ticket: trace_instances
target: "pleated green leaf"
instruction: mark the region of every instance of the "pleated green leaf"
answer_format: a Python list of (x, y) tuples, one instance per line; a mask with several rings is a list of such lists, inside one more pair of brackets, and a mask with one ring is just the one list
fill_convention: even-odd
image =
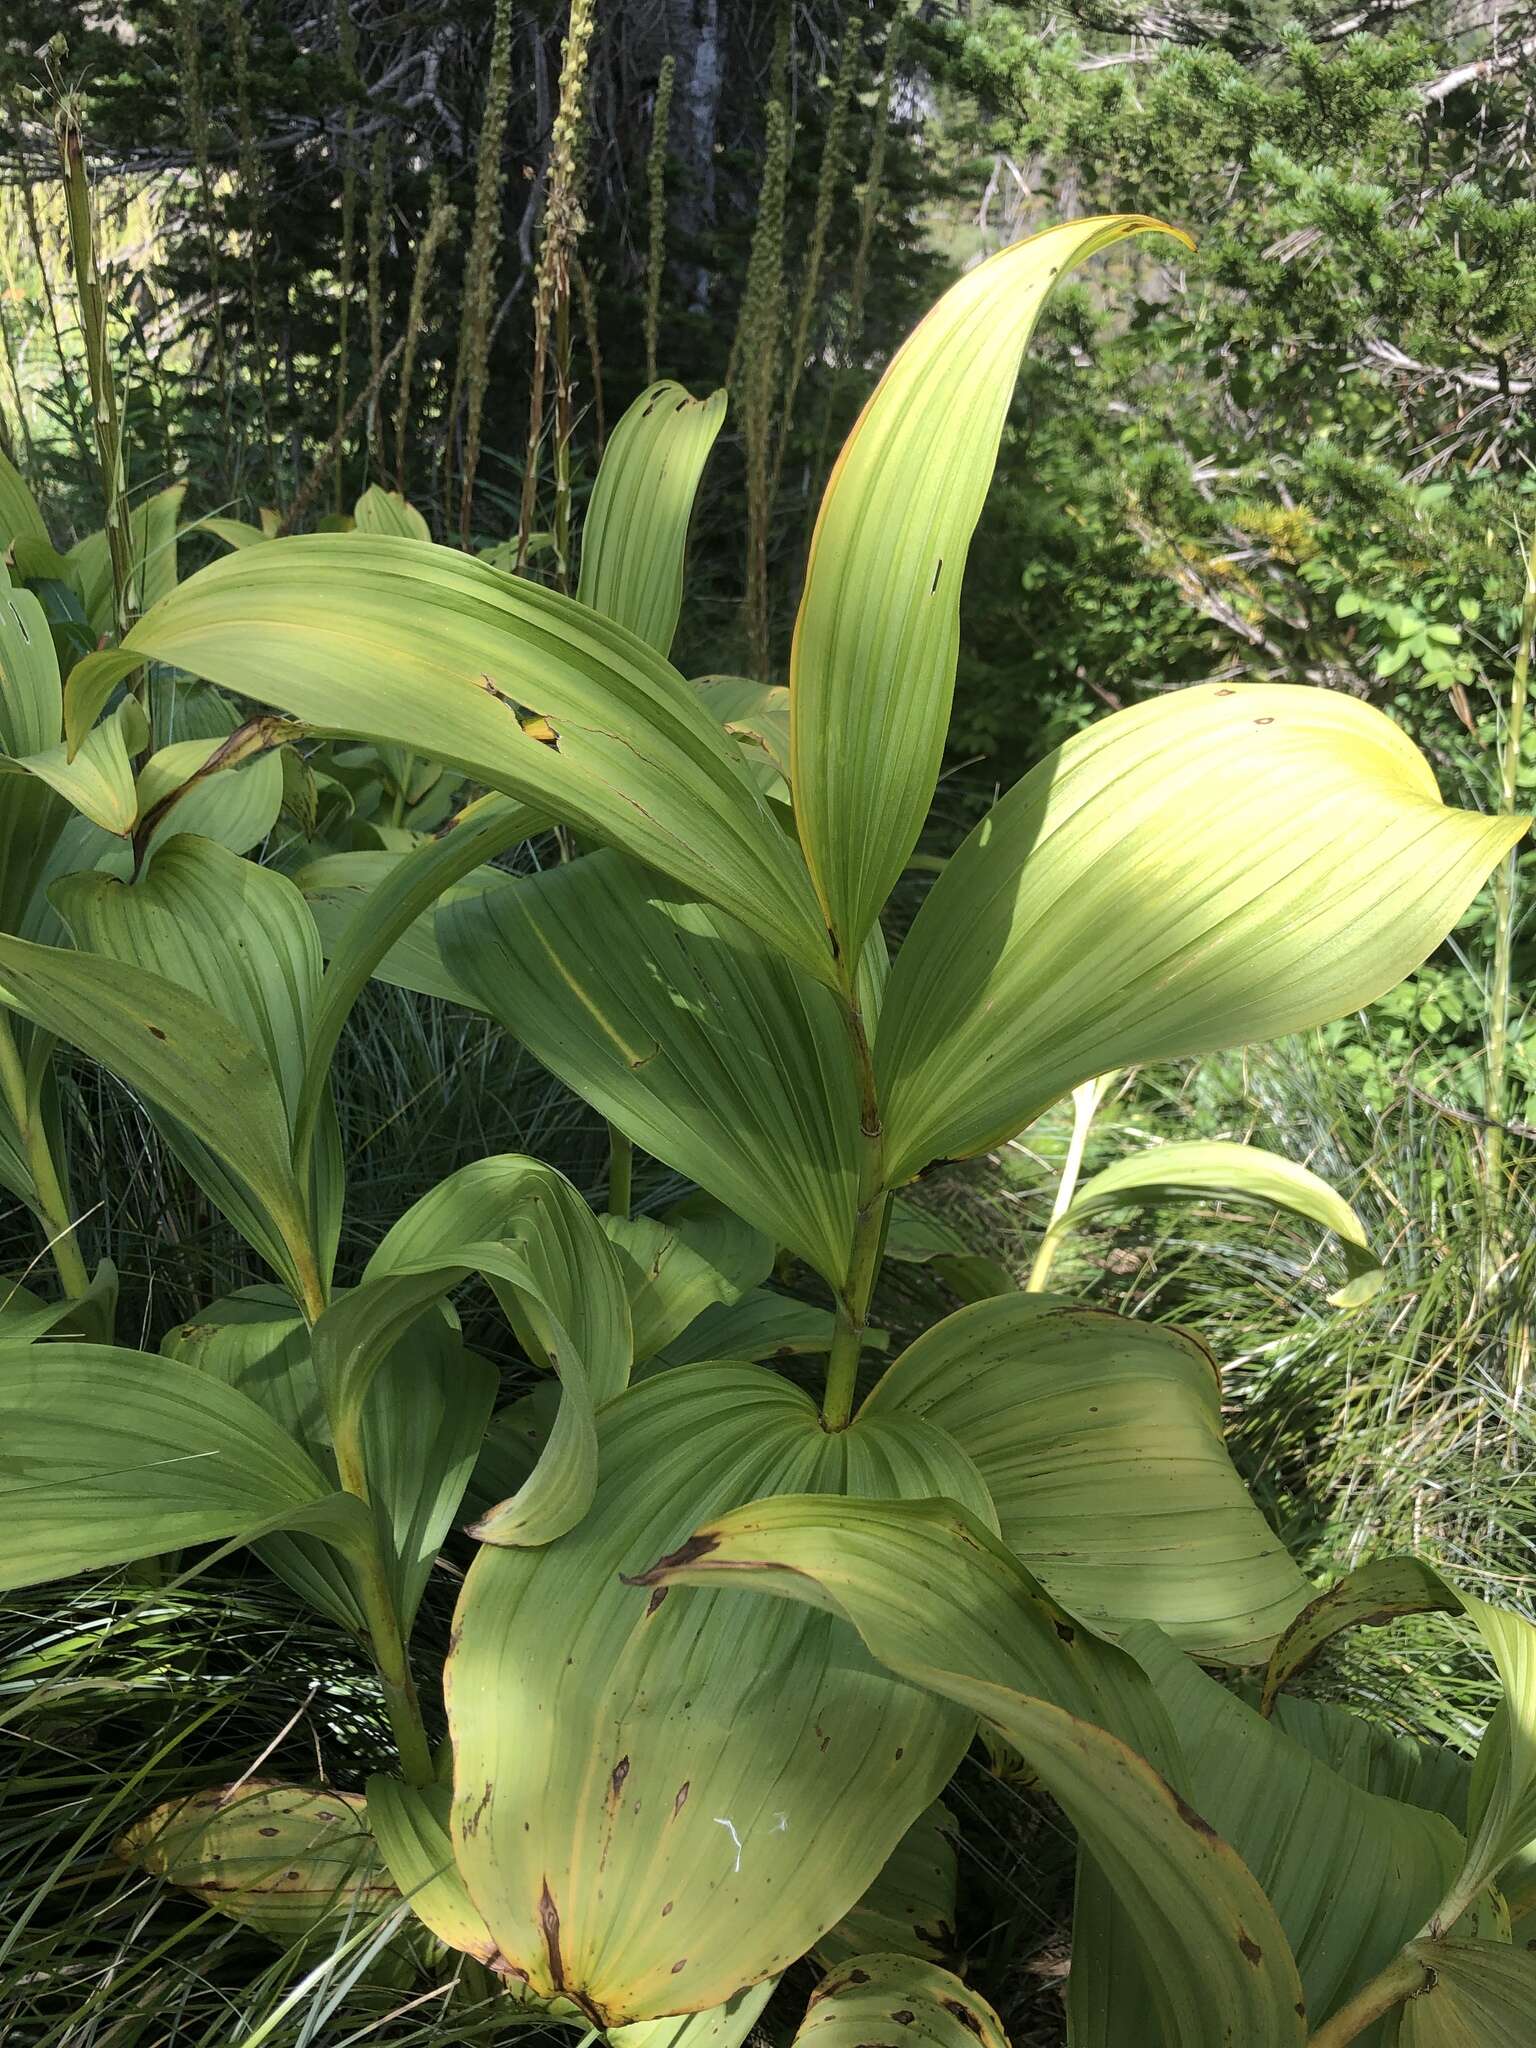
[[(308, 864), (294, 876), (315, 921), (323, 949), (329, 957), (340, 953), (353, 933), (360, 937), (359, 913), (371, 922), (372, 906), (380, 899), (384, 883), (396, 880), (403, 865), (439, 850), (439, 843), (433, 842), (411, 851), (376, 849), (328, 854)], [(372, 978), (424, 995), (469, 1006), (469, 995), (444, 966), (435, 930), (435, 914), (432, 908), (414, 918), (371, 968)], [(447, 884), (435, 901), (443, 904), (483, 894), (486, 888), (505, 883), (506, 871), (481, 863), (464, 878)]]
[[(1439, 1814), (1371, 1791), (1341, 1774), (1201, 1671), (1154, 1630), (1140, 1630), (1130, 1639), (1178, 1731), (1186, 1764), (1185, 1797), (1239, 1854), (1269, 1899), (1295, 1957), (1308, 2013), (1314, 2028), (1371, 1979), (1425, 1923), (1460, 1866), (1464, 1844), (1456, 1828)], [(1136, 2003), (1136, 1970), (1128, 1970), (1091, 1881), (1080, 1885), (1073, 1944), (1077, 1987), (1069, 1987), (1075, 2048), (1121, 2048), (1132, 2039), (1148, 2048), (1183, 2048), (1179, 2034), (1155, 2035)], [(1112, 1880), (1101, 1868), (1093, 1876), (1106, 1885)]]
[(957, 1944), (956, 1909), (958, 1875), (955, 1818), (941, 1800), (936, 1802), (910, 1826), (880, 1874), (859, 1901), (816, 1945), (816, 1957), (829, 1967), (844, 1965), (851, 1958), (874, 1952), (945, 1963), (953, 1959)]
[(7, 456), (0, 452), (0, 555), (20, 536), (47, 542), (47, 529), (36, 500), (17, 469)]
[(346, 1019), (370, 976), (382, 973), (397, 948), (407, 948), (414, 966), (428, 954), (436, 972), (439, 955), (435, 935), (422, 939), (418, 921), (425, 919), (435, 903), (487, 862), (544, 826), (546, 819), (501, 797), (489, 797), (472, 804), (441, 836), (407, 853), (363, 891), (349, 918), (336, 929), (319, 923), (328, 963), (309, 1040), (309, 1053), (297, 1123), (296, 1147), (300, 1152), (327, 1093), (330, 1063)]
[(168, 1141), (173, 1123), (191, 1142), (176, 1147), (186, 1163), (218, 1186), (218, 1199), (273, 1267), (296, 1292), (313, 1265), (307, 1204), (290, 1167), (285, 1103), (266, 1052), (210, 1002), (160, 975), (101, 954), (30, 943), (0, 934), (0, 992), (33, 1021), (95, 1059), (166, 1114)]
[(827, 920), (843, 957), (855, 959), (915, 845), (930, 807), (949, 724), (959, 644), (960, 598), (968, 549), (990, 482), (1023, 350), (1055, 281), (1073, 266), (1129, 234), (1174, 231), (1147, 217), (1127, 215), (1074, 221), (1015, 244), (970, 271), (939, 300), (892, 359), (831, 471), (813, 537), (791, 655), (792, 783), (797, 827)]
[(471, 1567), (459, 1605), (446, 1683), (455, 1760), (453, 1834), (457, 1865), (501, 1952), (542, 1995), (566, 1994), (601, 2026), (715, 2006), (800, 1957), (865, 1891), (911, 1823), (941, 1791), (974, 1726), (967, 1712), (891, 1682), (829, 1618), (692, 1591), (650, 1597), (624, 1583), (718, 1509), (781, 1488), (957, 1495), (987, 1513), (984, 1491), (960, 1451), (916, 1418), (881, 1418), (829, 1435), (807, 1396), (761, 1367), (704, 1365), (663, 1373), (628, 1390), (597, 1418), (603, 1482), (595, 1508), (570, 1534), (539, 1550), (483, 1549)]
[(427, 542), (431, 541), (431, 532), (425, 517), (398, 492), (371, 485), (356, 501), (353, 513), (355, 532), (390, 535)]
[(629, 629), (664, 656), (670, 651), (681, 607), (687, 534), (701, 473), (727, 414), (727, 394), (719, 389), (706, 400), (695, 399), (678, 383), (662, 380), (644, 389), (615, 427), (603, 455), (582, 528), (577, 599)]
[[(590, 1505), (597, 1477), (596, 1414), (627, 1382), (632, 1343), (629, 1313), (619, 1266), (596, 1218), (562, 1175), (536, 1161), (511, 1155), (475, 1162), (439, 1183), (394, 1225), (368, 1263), (361, 1287), (327, 1309), (313, 1330), (317, 1370), (338, 1444), (356, 1433), (375, 1374), (429, 1308), (473, 1272), (484, 1274), (532, 1355), (560, 1377), (562, 1399), (541, 1455), (516, 1494), (481, 1517), (474, 1529), (486, 1542), (541, 1544), (573, 1527)], [(468, 1483), (495, 1389), (466, 1354), (459, 1443), (463, 1483)]]
[(866, 1414), (920, 1414), (953, 1436), (977, 1463), (996, 1502), (1004, 1541), (1067, 1607), (1111, 1631), (1137, 1621), (1153, 1621), (1188, 1652), (1215, 1662), (1260, 1663), (1312, 1594), (1312, 1588), (1264, 1521), (1230, 1461), (1222, 1436), (1219, 1368), (1188, 1332), (1018, 1293), (964, 1307), (923, 1334), (892, 1364), (865, 1404)]
[[(62, 731), (62, 693), (57, 658), (42, 605), (31, 591), (12, 587), (0, 565), (0, 752), (17, 758), (42, 753), (58, 744)], [(4, 529), (3, 476), (0, 472), (0, 532)]]
[(741, 925), (618, 856), (604, 852), (444, 907), (437, 929), (449, 971), (492, 1016), (640, 1147), (693, 1180), (772, 1239), (791, 1248), (837, 1286), (843, 1277), (856, 1207), (858, 1096), (846, 1030), (833, 998)]
[(1145, 2012), (1182, 2048), (1297, 2048), (1306, 2039), (1297, 1967), (1272, 1906), (1238, 1853), (1178, 1788), (1185, 1769), (1171, 1722), (1141, 1667), (1073, 1622), (983, 1528), (951, 1502), (828, 1501), (802, 1497), (764, 1500), (703, 1523), (680, 1550), (643, 1578), (660, 1586), (730, 1587), (811, 1606), (851, 1622), (868, 1650), (901, 1677), (971, 1708), (1025, 1756), (1076, 1827), (1083, 1847), (1113, 1886), (1147, 1972)]
[(636, 2023), (608, 2030), (609, 2048), (737, 2048), (748, 2039), (779, 1981), (772, 1976), (740, 1990), (721, 2005), (702, 2011)]
[[(239, 1390), (264, 1410), (334, 1483), (334, 1463), (330, 1451), (330, 1428), (313, 1363), (308, 1325), (285, 1288), (260, 1284), (204, 1306), (194, 1321), (176, 1327), (161, 1340), (162, 1354), (183, 1361)], [(365, 1618), (343, 1561), (322, 1539), (284, 1529), (251, 1545), (264, 1564), (319, 1613), (361, 1637), (367, 1632)]]
[(1116, 1066), (1186, 1056), (1320, 1024), (1378, 998), (1424, 960), (1446, 935), (1529, 820), (1467, 813), (1443, 805), (1427, 761), (1393, 723), (1360, 701), (1327, 689), (1281, 685), (1202, 686), (1155, 698), (1105, 719), (1034, 768), (976, 827), (929, 893), (893, 966), (875, 1051), (885, 1111), (888, 1179), (899, 1184), (936, 1158), (980, 1152), (1022, 1127), (1078, 1083)]
[[(178, 520), (187, 486), (177, 483), (140, 502), (129, 514), (129, 604), (135, 612), (143, 612), (176, 587)], [(97, 530), (70, 548), (66, 560), (82, 600), (92, 635), (98, 643), (115, 631), (117, 623), (110, 551), (105, 531)], [(72, 747), (77, 736), (71, 732)]]
[[(165, 840), (174, 835), (193, 835), (214, 841), (236, 854), (244, 854), (264, 840), (276, 823), (284, 797), (283, 757), (275, 744), (224, 767), (218, 758), (229, 750), (228, 738), (204, 737), (177, 741), (156, 751), (139, 771), (135, 790), (143, 860), (149, 863)], [(146, 835), (142, 826), (156, 810), (159, 814)]]
[(833, 979), (833, 967), (804, 865), (751, 783), (738, 748), (663, 658), (635, 636), (587, 607), (454, 551), (378, 534), (285, 538), (226, 556), (198, 573), (134, 626), (119, 651), (79, 663), (66, 688), (66, 730), (75, 745), (128, 665), (149, 657), (175, 664), (323, 730), (414, 750), (622, 849), (730, 911), (821, 979)]
[(389, 1571), (394, 1608), (403, 1632), (408, 1633), (444, 1541), (458, 1517), (498, 1390), (499, 1376), (492, 1364), (465, 1349), (457, 1329), (440, 1314), (428, 1313), (419, 1318), (381, 1364), (362, 1415), (363, 1465)]
[(191, 533), (207, 531), (233, 549), (262, 544), (273, 537), (258, 526), (240, 520), (222, 516), (207, 516), (191, 524), (184, 530)]
[(485, 1923), (472, 1904), (454, 1865), (447, 1818), (451, 1795), (449, 1786), (411, 1787), (385, 1776), (370, 1777), (366, 1789), (369, 1824), (396, 1889), (432, 1933), (454, 1950), (469, 1954), (493, 1970), (501, 1961)]
[(28, 1586), (198, 1543), (252, 1539), (284, 1526), (305, 1529), (345, 1548), (367, 1541), (367, 1517), (361, 1503), (333, 1492), (316, 1466), (261, 1408), (239, 1391), (183, 1362), (113, 1347), (61, 1341), (0, 1348), (0, 1408), (7, 1422), (0, 1464), (0, 1587)]
[(324, 1923), (340, 1930), (350, 1916), (383, 1913), (398, 1904), (398, 1890), (376, 1854), (364, 1798), (331, 1790), (312, 1791), (268, 1780), (249, 1779), (163, 1803), (128, 1830), (114, 1846), (118, 1857), (192, 1894), (199, 1903), (288, 1945), (306, 1938)]
[[(829, 1350), (834, 1328), (833, 1312), (762, 1287), (751, 1291), (734, 1304), (719, 1303), (704, 1311), (656, 1357), (661, 1364), (676, 1365), (715, 1359), (757, 1360), (824, 1354)], [(866, 1329), (864, 1341), (868, 1348), (884, 1349), (890, 1340), (884, 1330)]]
[(1445, 1940), (1412, 1944), (1410, 1953), (1426, 1972), (1423, 1984), (1408, 1998), (1403, 2010), (1401, 2048), (1527, 2048), (1536, 2033), (1536, 1952), (1488, 1940)]
[[(170, 1088), (136, 1081), (165, 1118), (165, 1136), (192, 1173), (300, 1298), (322, 1290), (333, 1260), (340, 1222), (341, 1168), (333, 1111), (324, 1105), (326, 1143), (315, 1152), (304, 1196), (288, 1160), (304, 1075), (311, 1018), (318, 1004), (322, 964), (318, 935), (300, 893), (285, 876), (240, 858), (213, 841), (181, 835), (162, 844), (149, 868), (133, 883), (99, 872), (69, 876), (55, 885), (54, 900), (82, 951), (136, 975), (144, 995), (172, 986), (177, 993), (140, 1032), (162, 1053), (177, 1025), (213, 1010), (243, 1050), (242, 1064), (250, 1079), (251, 1100), (212, 1106), (193, 1103), (178, 1072)], [(272, 1117), (264, 1073), (281, 1103), (272, 1130), (249, 1131), (243, 1121), (262, 1097), (261, 1114)], [(104, 1064), (134, 1081), (117, 1054), (87, 1046)], [(268, 1156), (256, 1178), (251, 1171), (257, 1149)], [(219, 1136), (213, 1133), (209, 1107), (220, 1110)]]
[(771, 1240), (720, 1205), (707, 1200), (685, 1203), (662, 1217), (602, 1218), (602, 1226), (617, 1254), (628, 1297), (634, 1333), (634, 1363), (641, 1364), (677, 1340), (708, 1305), (733, 1305), (772, 1272), (775, 1248)]
[(731, 676), (705, 676), (695, 686), (709, 711), (745, 749), (749, 762), (757, 762), (759, 786), (767, 792), (787, 793), (790, 768), (790, 717), (788, 688)]
[(102, 830), (124, 838), (132, 831), (138, 811), (131, 756), (143, 746), (148, 728), (138, 702), (128, 699), (88, 733), (73, 759), (59, 740), (41, 752), (19, 758), (0, 756), (0, 790), (10, 803), (9, 779), (16, 773), (30, 774), (54, 789), (69, 805)]
[(1357, 1307), (1372, 1299), (1386, 1279), (1357, 1213), (1330, 1184), (1301, 1164), (1253, 1146), (1227, 1141), (1189, 1141), (1160, 1145), (1117, 1161), (1081, 1184), (1065, 1210), (1047, 1229), (1042, 1246), (1053, 1246), (1096, 1215), (1125, 1206), (1158, 1207), (1215, 1200), (1260, 1212), (1274, 1211), (1316, 1224), (1338, 1236), (1348, 1275), (1347, 1284), (1329, 1297), (1333, 1306)]
[(861, 1952), (840, 1965), (818, 1986), (794, 2040), (794, 2048), (1009, 2048), (1002, 2023), (988, 2002), (949, 1970), (905, 1952)]
[(1412, 1556), (1398, 1556), (1372, 1560), (1345, 1575), (1334, 1586), (1308, 1603), (1285, 1630), (1269, 1659), (1264, 1678), (1261, 1711), (1268, 1715), (1281, 1688), (1310, 1664), (1333, 1635), (1357, 1625), (1379, 1626), (1403, 1615), (1433, 1611), (1460, 1611), (1461, 1601), (1431, 1568)]

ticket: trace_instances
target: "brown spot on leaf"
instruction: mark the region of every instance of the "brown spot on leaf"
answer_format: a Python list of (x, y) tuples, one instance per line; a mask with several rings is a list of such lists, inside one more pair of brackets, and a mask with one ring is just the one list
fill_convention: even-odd
[(675, 1796), (673, 1814), (674, 1819), (679, 1814), (689, 1795), (691, 1781), (684, 1781)]
[(679, 1974), (686, 1966), (687, 1958), (685, 1957), (676, 1961), (671, 1967), (670, 1974)]
[(669, 1900), (663, 1906), (661, 1910), (661, 1917), (666, 1917), (670, 1915), (673, 1909), (674, 1901)]
[(1069, 1625), (1059, 1620), (1054, 1623), (1055, 1631), (1060, 1639), (1069, 1645), (1075, 1642), (1075, 1630)]
[(555, 1988), (562, 1991), (566, 1989), (563, 1961), (560, 1948), (560, 1919), (546, 1877), (542, 1883), (538, 1911), (540, 1926), (548, 1957), (550, 1979)]
[(961, 2025), (979, 2038), (982, 2033), (982, 2025), (975, 2013), (960, 2001), (952, 1999), (942, 1999), (941, 2003)]
[(610, 1797), (616, 1805), (621, 1794), (624, 1783), (630, 1771), (630, 1760), (626, 1754), (618, 1762), (611, 1773), (610, 1788)]
[(912, 2010), (903, 2008), (892, 2011), (890, 2018), (896, 2023), (903, 2026), (911, 2025), (916, 2017)]
[(155, 1025), (151, 1024), (146, 1027), (152, 1036), (161, 1042), (165, 1042), (167, 1036), (166, 1032)]
[(262, 1826), (258, 1831), (261, 1836), (266, 1837), (276, 1837), (279, 1832), (278, 1828), (274, 1826)]
[(869, 1973), (861, 1969), (855, 1969), (850, 1971), (845, 1983), (851, 1985), (861, 1985), (870, 1982)]
[(652, 1592), (645, 1611), (647, 1616), (653, 1615), (659, 1608), (670, 1590), (668, 1586), (663, 1585), (655, 1588)]
[(1192, 1807), (1174, 1790), (1172, 1796), (1180, 1818), (1186, 1825), (1208, 1840), (1218, 1840), (1217, 1831)]
[(1263, 1953), (1260, 1947), (1240, 1925), (1238, 1935), (1238, 1946), (1247, 1961), (1254, 1967), (1259, 1967), (1263, 1960)]

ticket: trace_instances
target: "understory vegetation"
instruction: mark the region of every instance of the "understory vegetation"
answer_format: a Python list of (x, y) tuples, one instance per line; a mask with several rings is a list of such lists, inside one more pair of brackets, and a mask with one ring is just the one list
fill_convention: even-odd
[(1529, 198), (1536, 19), (1453, 7), (1122, 9), (674, 0), (300, 9), (283, 0), (137, 0), (117, 14), (16, 0), (0, 40), (0, 2035), (27, 2048), (497, 2043), (752, 2048), (1522, 2048), (1536, 2029), (1536, 1221), (1530, 967), (1536, 202)]

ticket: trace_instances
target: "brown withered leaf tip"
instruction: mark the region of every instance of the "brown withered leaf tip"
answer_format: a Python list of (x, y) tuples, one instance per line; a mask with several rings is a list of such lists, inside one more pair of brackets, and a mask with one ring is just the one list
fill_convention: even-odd
[(621, 1583), (638, 1588), (656, 1585), (664, 1573), (689, 1566), (719, 1546), (719, 1538), (707, 1532), (699, 1532), (689, 1538), (677, 1549), (663, 1556), (643, 1572), (636, 1574), (619, 1574)]

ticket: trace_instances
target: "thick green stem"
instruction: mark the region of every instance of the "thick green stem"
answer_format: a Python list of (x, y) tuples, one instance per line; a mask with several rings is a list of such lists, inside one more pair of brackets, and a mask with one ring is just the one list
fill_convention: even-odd
[(1310, 2037), (1309, 2048), (1343, 2048), (1406, 1999), (1423, 1990), (1432, 1979), (1425, 1965), (1405, 1950), (1397, 1955)]
[[(434, 1781), (435, 1768), (389, 1579), (381, 1542), (375, 1525), (365, 1553), (351, 1555), (354, 1586), (361, 1606), (403, 1774), (409, 1784), (424, 1786)], [(333, 1436), (338, 1476), (342, 1488), (368, 1505), (369, 1501), (359, 1415), (336, 1419)]]
[[(1497, 1239), (1504, 1207), (1503, 1141), (1507, 1107), (1506, 1069), (1513, 951), (1516, 918), (1515, 887), (1516, 856), (1513, 850), (1501, 863), (1494, 877), (1495, 935), (1485, 1082), (1484, 1110), (1488, 1123), (1485, 1157), (1487, 1202), (1490, 1220), (1490, 1265), (1498, 1265)], [(1505, 730), (1500, 757), (1500, 810), (1507, 815), (1516, 809), (1519, 765), (1533, 643), (1536, 639), (1536, 554), (1528, 557), (1525, 591)]]
[(32, 1096), (8, 1017), (0, 1010), (0, 1091), (15, 1122), (36, 1195), (39, 1215), (48, 1238), (50, 1252), (66, 1295), (77, 1300), (89, 1292), (89, 1277), (76, 1237), (58, 1166), (52, 1151), (39, 1104)]
[(847, 1279), (839, 1297), (828, 1363), (822, 1410), (823, 1425), (829, 1432), (846, 1428), (850, 1421), (873, 1288), (879, 1269), (889, 1194), (879, 1189), (857, 1212)]
[(632, 1141), (615, 1126), (609, 1124), (609, 1159), (608, 1208), (611, 1215), (626, 1220), (631, 1213), (634, 1151)]

